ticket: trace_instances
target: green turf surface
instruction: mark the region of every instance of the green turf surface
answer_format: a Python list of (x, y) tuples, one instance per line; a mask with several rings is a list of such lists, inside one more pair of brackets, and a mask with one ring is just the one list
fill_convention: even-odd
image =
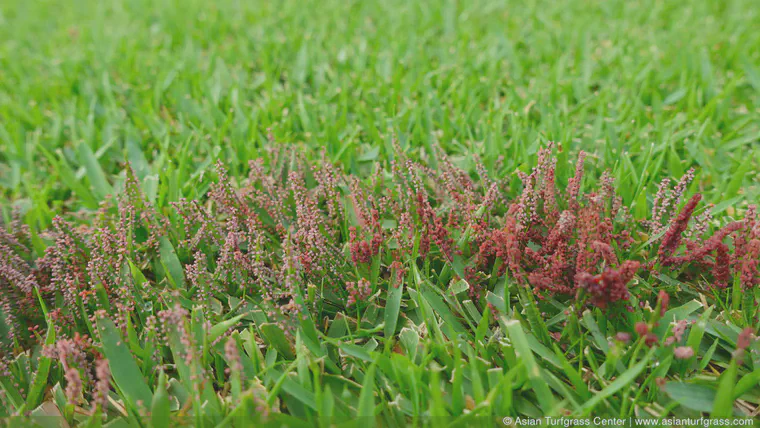
[[(89, 384), (76, 407), (65, 399), (68, 381), (58, 360), (40, 356), (40, 343), (56, 341), (48, 308), (72, 312), (75, 321), (56, 335), (90, 334), (111, 365), (111, 400), (104, 412), (109, 421), (167, 427), (180, 422), (213, 427), (236, 422), (267, 408), (284, 412), (268, 420), (293, 426), (346, 425), (492, 426), (504, 417), (574, 416), (645, 417), (756, 416), (760, 402), (758, 344), (744, 360), (734, 355), (743, 328), (757, 329), (757, 290), (741, 290), (738, 273), (726, 291), (707, 290), (705, 273), (685, 280), (683, 271), (641, 272), (633, 284), (635, 309), (617, 318), (598, 308), (574, 307), (573, 297), (536, 300), (508, 275), (488, 277), (480, 300), (468, 296), (471, 285), (454, 280), (475, 258), (451, 262), (436, 252), (429, 258), (406, 255), (404, 286), (392, 291), (390, 258), (340, 272), (351, 281), (369, 277), (375, 297), (358, 308), (345, 306), (346, 289), (329, 296), (315, 278), (304, 275), (300, 299), (305, 299), (312, 316), (287, 337), (280, 334), (272, 303), (234, 289), (202, 302), (190, 282), (194, 254), (171, 202), (198, 198), (220, 224), (228, 217), (205, 197), (219, 177), (213, 165), (220, 160), (236, 187), (246, 188), (250, 160), (262, 159), (265, 169), (278, 172), (296, 164), (271, 155), (273, 147), (288, 146), (315, 165), (324, 156), (353, 176), (364, 178), (402, 152), (438, 170), (437, 147), (448, 153), (453, 164), (478, 178), (478, 158), (511, 201), (523, 191), (517, 171), (530, 172), (540, 148), (556, 141), (558, 185), (567, 185), (580, 150), (588, 153), (583, 191), (597, 187), (595, 179), (608, 169), (634, 221), (648, 219), (660, 180), (696, 170), (686, 196), (701, 192), (716, 218), (709, 231), (745, 215), (747, 206), (760, 200), (760, 12), (756, 1), (405, 1), (37, 1), (0, 1), (0, 209), (4, 226), (17, 214), (31, 232), (28, 251), (18, 251), (31, 267), (52, 243), (53, 219), (57, 214), (77, 225), (95, 225), (100, 205), (116, 229), (116, 195), (123, 195), (129, 162), (148, 201), (153, 203), (168, 227), (155, 249), (141, 228), (133, 258), (114, 271), (140, 300), (124, 333), (106, 317), (80, 317), (54, 293), (39, 295), (39, 330), (12, 344), (11, 376), (0, 376), (1, 417), (28, 412), (99, 426), (101, 415), (89, 416), (95, 388)], [(630, 343), (612, 338), (646, 320), (663, 340), (677, 320), (695, 321), (680, 344), (693, 347), (697, 357), (677, 361), (670, 345), (650, 349), (635, 334)], [(187, 344), (173, 336), (159, 344), (147, 318), (176, 304), (189, 311), (182, 320), (199, 351), (182, 366)], [(632, 251), (616, 249), (621, 257), (650, 260), (657, 255), (657, 238), (641, 227)], [(101, 286), (92, 286), (92, 304), (77, 302), (89, 316), (106, 306), (112, 314), (120, 312)], [(287, 250), (270, 230), (265, 248), (273, 266), (285, 265)], [(348, 255), (348, 226), (360, 223), (348, 213), (336, 228), (338, 248)], [(656, 328), (659, 289), (671, 293), (670, 309)], [(213, 342), (233, 326), (234, 352)], [(215, 268), (219, 246), (205, 241), (200, 246)], [(0, 306), (0, 333), (6, 336), (9, 310)], [(458, 246), (469, 243), (470, 230), (455, 231)], [(0, 287), (14, 281), (0, 268)], [(496, 206), (493, 220), (499, 225), (505, 209)], [(424, 184), (438, 196), (442, 181)], [(400, 223), (388, 216), (382, 228), (391, 229)], [(443, 202), (434, 206), (441, 214), (451, 207)], [(235, 367), (235, 352), (243, 357), (243, 367)], [(295, 194), (286, 204), (296, 212)], [(208, 370), (195, 377), (196, 364)]]
[(403, 146), (428, 151), (435, 142), (467, 162), (477, 153), (490, 168), (503, 155), (505, 175), (533, 160), (539, 144), (552, 139), (574, 152), (582, 147), (598, 159), (596, 169), (611, 168), (620, 181), (626, 203), (644, 203), (644, 189), (652, 190), (662, 176), (681, 176), (691, 165), (697, 168), (699, 186), (712, 203), (740, 196), (757, 200), (758, 135), (760, 131), (760, 17), (753, 1), (705, 2), (486, 2), (329, 1), (311, 2), (183, 2), (7, 1), (0, 8), (0, 192), (9, 199), (26, 204), (50, 203), (50, 210), (38, 207), (40, 223), (48, 225), (52, 211), (92, 207), (118, 184), (126, 154), (142, 178), (149, 176), (161, 202), (197, 196), (209, 179), (202, 172), (219, 157), (237, 174), (268, 145), (269, 131), (277, 143), (299, 144), (310, 156), (324, 146), (330, 158), (359, 173), (366, 161), (384, 159), (395, 135)]

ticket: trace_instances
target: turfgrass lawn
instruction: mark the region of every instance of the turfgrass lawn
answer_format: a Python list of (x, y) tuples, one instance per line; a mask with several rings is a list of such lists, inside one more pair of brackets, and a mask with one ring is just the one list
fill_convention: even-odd
[[(210, 426), (269, 411), (267, 421), (309, 426), (334, 422), (390, 425), (493, 424), (505, 417), (552, 415), (642, 417), (755, 416), (760, 399), (760, 359), (749, 333), (757, 333), (757, 262), (760, 234), (747, 207), (760, 199), (760, 12), (755, 1), (474, 2), (340, 1), (301, 2), (11, 1), (0, 3), (0, 205), (6, 233), (0, 236), (1, 352), (8, 370), (0, 380), (0, 415), (62, 415), (71, 422), (118, 421), (169, 426), (169, 418)], [(661, 179), (688, 177), (692, 167), (696, 176), (668, 208), (656, 196)], [(575, 276), (625, 272), (623, 260), (641, 263), (630, 281)], [(627, 211), (620, 211), (600, 178), (606, 169)], [(703, 198), (688, 226), (686, 201), (699, 192)], [(610, 218), (610, 236), (590, 236), (604, 218)], [(582, 181), (576, 169), (579, 151), (587, 153)], [(694, 357), (677, 358), (676, 348), (691, 347)], [(557, 206), (547, 203), (553, 183), (556, 175)], [(551, 156), (537, 156), (550, 140), (556, 142)], [(662, 290), (670, 297), (667, 312), (659, 310)], [(617, 286), (614, 290), (592, 290), (594, 281)], [(627, 302), (608, 293), (630, 289)], [(45, 341), (57, 351), (40, 352)], [(565, 279), (571, 290), (555, 289)]]

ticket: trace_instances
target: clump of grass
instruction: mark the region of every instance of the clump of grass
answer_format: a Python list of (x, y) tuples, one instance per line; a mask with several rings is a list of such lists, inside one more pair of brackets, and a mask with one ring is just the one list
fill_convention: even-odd
[[(406, 157), (400, 150), (365, 181), (346, 173), (326, 159), (312, 164), (285, 148), (268, 167), (252, 161), (248, 178), (235, 181), (219, 162), (216, 181), (204, 200), (182, 200), (164, 211), (151, 205), (130, 168), (117, 207), (104, 206), (82, 227), (57, 216), (51, 229), (37, 236), (15, 223), (0, 234), (0, 296), (6, 336), (2, 343), (4, 402), (9, 413), (50, 412), (49, 402), (70, 422), (121, 417), (137, 422), (149, 417), (192, 418), (199, 425), (255, 413), (257, 418), (347, 419), (359, 416), (403, 421), (423, 415), (518, 414), (530, 408), (519, 405), (534, 393), (541, 398), (541, 414), (585, 414), (607, 399), (610, 414), (629, 415), (642, 403), (655, 402), (663, 379), (695, 379), (709, 364), (741, 366), (755, 330), (760, 235), (754, 206), (740, 219), (715, 229), (704, 215), (691, 222), (701, 197), (697, 194), (680, 207), (692, 171), (670, 192), (663, 184), (650, 220), (634, 221), (608, 173), (596, 180), (585, 178), (582, 151), (565, 186), (558, 185), (552, 144), (539, 151), (537, 166), (529, 173), (519, 173), (520, 196), (509, 199), (511, 182), (493, 180), (480, 164), (475, 177), (458, 168), (441, 151), (435, 159), (437, 170)], [(432, 394), (424, 410), (411, 400), (422, 384), (393, 386), (403, 372), (430, 368), (450, 374), (453, 386), (447, 399)], [(721, 332), (698, 364), (694, 361), (715, 305), (727, 307), (721, 316), (745, 330)], [(686, 335), (695, 294), (707, 308)], [(592, 368), (593, 376), (580, 376), (573, 364)], [(672, 396), (673, 405), (651, 416), (664, 416), (682, 402)], [(542, 362), (518, 360), (525, 353), (541, 355)], [(547, 370), (546, 362), (566, 372), (561, 378)], [(409, 379), (435, 381), (420, 373), (408, 373)], [(655, 352), (668, 366), (650, 365)], [(375, 399), (391, 407), (377, 411)], [(604, 392), (592, 399), (590, 392), (597, 387)], [(515, 389), (529, 378), (531, 387)], [(34, 242), (45, 243), (40, 255)], [(652, 350), (641, 356), (644, 344)]]

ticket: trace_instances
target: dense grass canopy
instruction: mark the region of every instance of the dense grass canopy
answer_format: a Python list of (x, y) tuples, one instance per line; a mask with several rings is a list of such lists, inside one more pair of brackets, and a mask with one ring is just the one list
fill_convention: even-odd
[(752, 1), (633, 2), (371, 1), (32, 1), (0, 3), (0, 415), (12, 425), (271, 426), (491, 426), (528, 418), (640, 418), (676, 426), (672, 418), (735, 418), (746, 425), (760, 413), (760, 270), (760, 177), (760, 13)]

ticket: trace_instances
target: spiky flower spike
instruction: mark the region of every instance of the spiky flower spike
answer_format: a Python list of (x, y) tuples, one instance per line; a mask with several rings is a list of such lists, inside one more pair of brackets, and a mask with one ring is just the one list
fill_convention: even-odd
[[(348, 175), (322, 157), (322, 164), (309, 164), (297, 152), (285, 149), (270, 156), (271, 162), (253, 161), (246, 180), (232, 178), (221, 161), (216, 165), (218, 180), (206, 197), (194, 201), (182, 200), (163, 211), (150, 206), (131, 170), (126, 173), (125, 190), (114, 210), (106, 204), (93, 217), (92, 227), (77, 227), (70, 219), (54, 218), (52, 227), (41, 234), (49, 244), (40, 258), (28, 230), (17, 221), (0, 228), (0, 310), (10, 334), (0, 340), (3, 374), (20, 349), (32, 349), (43, 340), (42, 327), (48, 324), (59, 341), (45, 352), (60, 365), (59, 378), (71, 402), (105, 408), (110, 386), (109, 367), (100, 353), (104, 341), (95, 325), (107, 317), (130, 341), (130, 347), (144, 350), (144, 368), (174, 367), (192, 377), (193, 388), (214, 392), (228, 383), (221, 377), (207, 383), (194, 381), (206, 375), (207, 346), (221, 349), (234, 372), (255, 373), (238, 353), (237, 344), (212, 327), (227, 325), (231, 311), (242, 311), (296, 343), (298, 328), (310, 316), (321, 328), (324, 317), (378, 311), (392, 293), (407, 293), (409, 278), (429, 284), (432, 277), (444, 284), (466, 284), (470, 313), (490, 311), (495, 307), (486, 298), (499, 284), (534, 293), (543, 309), (558, 301), (583, 311), (588, 305), (612, 315), (629, 308), (636, 300), (646, 308), (647, 293), (661, 285), (659, 272), (676, 280), (688, 278), (710, 290), (705, 299), (736, 283), (748, 288), (760, 285), (760, 224), (753, 206), (743, 218), (713, 230), (710, 211), (699, 211), (700, 194), (687, 196), (686, 191), (695, 174), (690, 170), (671, 190), (665, 181), (655, 198), (651, 218), (636, 223), (616, 191), (611, 173), (595, 180), (585, 174), (586, 156), (583, 152), (565, 175), (550, 146), (539, 150), (537, 166), (528, 173), (517, 172), (521, 184), (492, 179), (476, 159), (477, 180), (438, 150), (435, 170), (398, 152), (387, 165), (376, 165), (367, 180)], [(688, 358), (690, 350), (680, 347), (686, 326), (675, 324), (672, 337), (659, 338), (654, 324), (641, 323), (635, 329), (644, 344), (674, 346), (677, 358)], [(753, 336), (743, 332), (737, 352), (743, 353)], [(271, 409), (263, 391), (256, 400), (262, 412)], [(660, 294), (661, 317), (671, 296)], [(652, 235), (631, 249), (641, 231)], [(246, 343), (253, 353), (259, 337), (249, 337)], [(615, 336), (620, 343), (635, 339), (629, 333)], [(78, 336), (77, 331), (89, 331), (97, 337)], [(293, 352), (284, 344), (277, 353)], [(50, 309), (45, 317), (40, 302)]]

